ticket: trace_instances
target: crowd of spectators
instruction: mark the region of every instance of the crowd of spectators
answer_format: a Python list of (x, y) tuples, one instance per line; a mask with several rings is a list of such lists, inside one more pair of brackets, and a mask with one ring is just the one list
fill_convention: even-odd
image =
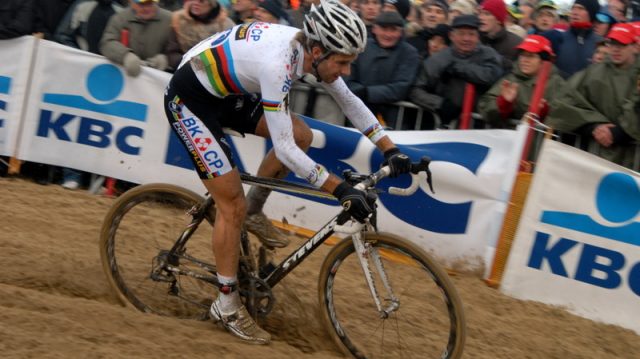
[[(544, 63), (552, 61), (553, 65), (537, 114), (541, 120), (557, 129), (576, 134), (600, 147), (599, 155), (628, 167), (636, 144), (640, 139), (639, 61), (640, 31), (635, 21), (640, 12), (629, 0), (610, 0), (602, 7), (597, 0), (576, 0), (568, 6), (549, 0), (517, 0), (507, 3), (503, 0), (341, 0), (359, 14), (366, 25), (369, 37), (365, 51), (353, 64), (351, 74), (344, 79), (349, 87), (390, 128), (414, 129), (455, 128), (459, 122), (467, 86), (474, 86), (473, 110), (477, 128), (492, 127), (499, 128), (510, 127), (527, 113), (532, 93)], [(5, 0), (0, 3), (0, 39), (33, 35), (102, 55), (123, 67), (129, 76), (137, 76), (144, 65), (166, 71), (175, 69), (185, 51), (204, 38), (240, 23), (262, 21), (300, 27), (305, 14), (316, 0)], [(405, 120), (402, 127), (395, 126), (400, 101), (408, 101), (419, 107), (431, 121), (420, 121), (424, 127), (417, 128)], [(75, 176), (64, 172), (65, 179)]]

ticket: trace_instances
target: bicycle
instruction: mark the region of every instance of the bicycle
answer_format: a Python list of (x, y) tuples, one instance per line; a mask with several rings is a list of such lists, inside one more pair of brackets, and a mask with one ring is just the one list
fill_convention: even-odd
[[(263, 318), (271, 312), (276, 301), (271, 289), (335, 232), (348, 235), (334, 246), (324, 259), (319, 276), (318, 296), (323, 323), (339, 348), (357, 358), (413, 356), (447, 358), (459, 358), (463, 350), (466, 329), (462, 303), (446, 272), (422, 249), (403, 238), (390, 234), (377, 232), (376, 211), (365, 224), (351, 220), (347, 212), (343, 210), (277, 265), (266, 259), (266, 249), (261, 246), (255, 254), (246, 231), (241, 234), (241, 255), (238, 274), (240, 296), (254, 318)], [(208, 320), (208, 307), (219, 292), (215, 265), (197, 258), (213, 258), (210, 245), (211, 226), (201, 225), (204, 220), (213, 225), (215, 217), (215, 204), (210, 196), (204, 198), (189, 190), (168, 184), (148, 184), (133, 188), (118, 198), (108, 213), (101, 229), (100, 249), (103, 266), (111, 285), (124, 305), (131, 304), (140, 311), (185, 318)], [(281, 191), (310, 194), (327, 198), (334, 197), (309, 186), (283, 180), (261, 178), (242, 173), (243, 184), (265, 186)], [(347, 171), (343, 174), (346, 180), (368, 194), (373, 202), (378, 196), (376, 184), (391, 173), (386, 165), (373, 174), (363, 175)], [(428, 159), (412, 164), (411, 185), (406, 188), (388, 188), (391, 194), (410, 196), (419, 188), (420, 172), (426, 173), (427, 182), (433, 192)], [(155, 217), (163, 219), (161, 226), (148, 227)]]

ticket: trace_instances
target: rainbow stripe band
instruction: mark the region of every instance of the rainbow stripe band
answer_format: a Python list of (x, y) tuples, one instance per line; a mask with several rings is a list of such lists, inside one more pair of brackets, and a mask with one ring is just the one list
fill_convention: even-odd
[(374, 143), (376, 142), (385, 135), (384, 132), (382, 125), (379, 123), (375, 123), (375, 124), (371, 126), (363, 131), (363, 134), (368, 137), (370, 141)]
[(262, 99), (262, 104), (264, 111), (274, 112), (279, 110), (281, 102), (277, 101), (271, 101)]
[(216, 93), (224, 97), (230, 94), (240, 94), (246, 92), (238, 80), (233, 64), (233, 60), (229, 46), (226, 43), (225, 45), (216, 47), (203, 51), (199, 56), (204, 65), (208, 79)]

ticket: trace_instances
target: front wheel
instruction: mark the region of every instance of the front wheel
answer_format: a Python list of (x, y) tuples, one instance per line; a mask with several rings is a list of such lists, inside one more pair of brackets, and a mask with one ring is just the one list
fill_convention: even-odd
[[(334, 340), (343, 351), (358, 358), (459, 358), (462, 354), (465, 338), (465, 323), (463, 307), (458, 295), (446, 272), (425, 252), (407, 240), (388, 234), (366, 234), (364, 242), (369, 249), (367, 257), (374, 280), (374, 287), (384, 308), (394, 308), (386, 313), (379, 312), (363, 272), (359, 257), (355, 252), (352, 238), (347, 238), (336, 245), (327, 256), (322, 266), (319, 283), (319, 297), (322, 317)], [(377, 267), (374, 259), (377, 255), (381, 259)], [(383, 268), (387, 281), (380, 273), (379, 267)]]

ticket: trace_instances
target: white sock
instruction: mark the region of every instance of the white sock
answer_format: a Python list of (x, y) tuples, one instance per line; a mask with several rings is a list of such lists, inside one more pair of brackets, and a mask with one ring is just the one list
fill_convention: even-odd
[[(241, 302), (237, 288), (229, 294), (226, 294), (220, 292), (218, 297), (218, 301), (220, 305), (220, 310), (225, 314), (230, 314), (236, 311), (241, 304)], [(221, 285), (237, 285), (237, 276), (229, 277), (224, 276), (217, 274), (218, 279)]]

